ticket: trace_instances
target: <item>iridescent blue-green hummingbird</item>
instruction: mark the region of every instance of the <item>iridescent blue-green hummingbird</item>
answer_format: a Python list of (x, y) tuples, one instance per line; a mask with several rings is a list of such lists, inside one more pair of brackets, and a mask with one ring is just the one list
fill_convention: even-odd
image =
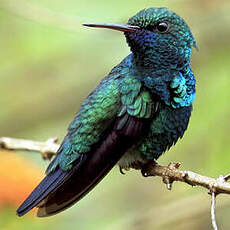
[(121, 171), (129, 168), (142, 169), (146, 164), (154, 161), (181, 138), (187, 128), (192, 109), (192, 103), (195, 97), (195, 79), (190, 64), (192, 47), (197, 47), (193, 36), (188, 26), (182, 18), (166, 8), (149, 8), (141, 11), (131, 18), (126, 25), (110, 24), (84, 24), (85, 26), (106, 28), (124, 32), (127, 42), (131, 49), (131, 54), (112, 70), (83, 102), (80, 109), (69, 126), (68, 131), (55, 157), (48, 167), (46, 176), (16, 211), (20, 217), (36, 206), (39, 208), (37, 215), (41, 217), (49, 216), (60, 212), (74, 204), (87, 194), (117, 163), (120, 167)]

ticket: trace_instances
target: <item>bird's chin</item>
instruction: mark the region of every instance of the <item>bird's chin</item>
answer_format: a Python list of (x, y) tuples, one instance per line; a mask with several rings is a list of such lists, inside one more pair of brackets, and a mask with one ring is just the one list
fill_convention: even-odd
[(134, 32), (133, 33), (127, 32), (124, 33), (126, 37), (126, 40), (131, 50), (136, 56), (149, 55), (153, 55), (156, 46), (157, 48), (159, 41), (159, 35), (150, 31), (144, 30), (138, 30)]

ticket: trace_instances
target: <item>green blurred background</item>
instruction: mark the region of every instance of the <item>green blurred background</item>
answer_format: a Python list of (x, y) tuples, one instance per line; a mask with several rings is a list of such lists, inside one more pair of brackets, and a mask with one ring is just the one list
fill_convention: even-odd
[[(182, 141), (159, 159), (159, 163), (166, 164), (171, 161), (182, 162), (181, 168), (198, 172), (213, 177), (230, 172), (230, 140), (229, 136), (230, 122), (230, 17), (230, 0), (155, 0), (119, 0), (113, 1), (99, 0), (95, 1), (85, 0), (0, 0), (0, 103), (1, 107), (0, 118), (0, 136), (6, 136), (31, 139), (42, 141), (56, 136), (61, 140), (65, 135), (67, 126), (79, 108), (81, 102), (106, 74), (130, 52), (121, 33), (105, 30), (98, 30), (82, 27), (81, 22), (108, 22), (125, 23), (127, 19), (141, 9), (149, 7), (167, 7), (181, 15), (190, 26), (199, 46), (199, 52), (193, 51), (192, 65), (197, 81), (197, 95), (189, 128)], [(210, 198), (203, 188), (193, 188), (184, 184), (175, 183), (171, 192), (167, 190), (159, 178), (143, 178), (139, 172), (132, 170), (122, 177), (117, 167), (87, 196), (75, 206), (56, 216), (43, 219), (35, 218), (35, 212), (19, 219), (14, 213), (17, 206), (39, 180), (48, 164), (36, 153), (22, 153), (0, 152), (0, 161), (5, 162), (0, 165), (0, 230), (41, 229), (57, 230), (70, 229), (132, 230), (165, 229), (179, 230), (186, 229), (211, 229), (210, 218)], [(221, 229), (230, 229), (229, 213), (230, 209), (230, 197), (222, 195), (217, 198), (217, 219)], [(32, 185), (25, 189), (27, 180)]]

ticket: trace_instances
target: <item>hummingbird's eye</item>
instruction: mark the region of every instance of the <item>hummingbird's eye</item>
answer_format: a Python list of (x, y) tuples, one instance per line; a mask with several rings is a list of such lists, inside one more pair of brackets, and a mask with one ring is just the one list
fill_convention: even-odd
[(161, 33), (164, 33), (168, 31), (169, 27), (169, 23), (164, 21), (165, 22), (159, 22), (156, 26), (156, 30)]
[(168, 32), (170, 25), (170, 23), (166, 21), (163, 21), (159, 22), (153, 26), (152, 25), (148, 25), (146, 28), (146, 29), (151, 31), (153, 32), (164, 33)]

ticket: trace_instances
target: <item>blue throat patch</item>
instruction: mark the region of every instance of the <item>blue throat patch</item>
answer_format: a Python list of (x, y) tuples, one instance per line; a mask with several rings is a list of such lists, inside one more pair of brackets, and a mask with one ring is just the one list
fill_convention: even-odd
[[(191, 69), (190, 66), (186, 66), (186, 71), (177, 72), (177, 74), (174, 73), (170, 74), (170, 73), (155, 77), (149, 76), (148, 76), (141, 80), (144, 81), (145, 86), (150, 89), (153, 93), (159, 96), (161, 100), (165, 102), (166, 105), (171, 106), (174, 108), (178, 108), (188, 106), (192, 105), (191, 104), (194, 100), (196, 95), (195, 88), (195, 78)], [(171, 76), (174, 75), (173, 77)]]

